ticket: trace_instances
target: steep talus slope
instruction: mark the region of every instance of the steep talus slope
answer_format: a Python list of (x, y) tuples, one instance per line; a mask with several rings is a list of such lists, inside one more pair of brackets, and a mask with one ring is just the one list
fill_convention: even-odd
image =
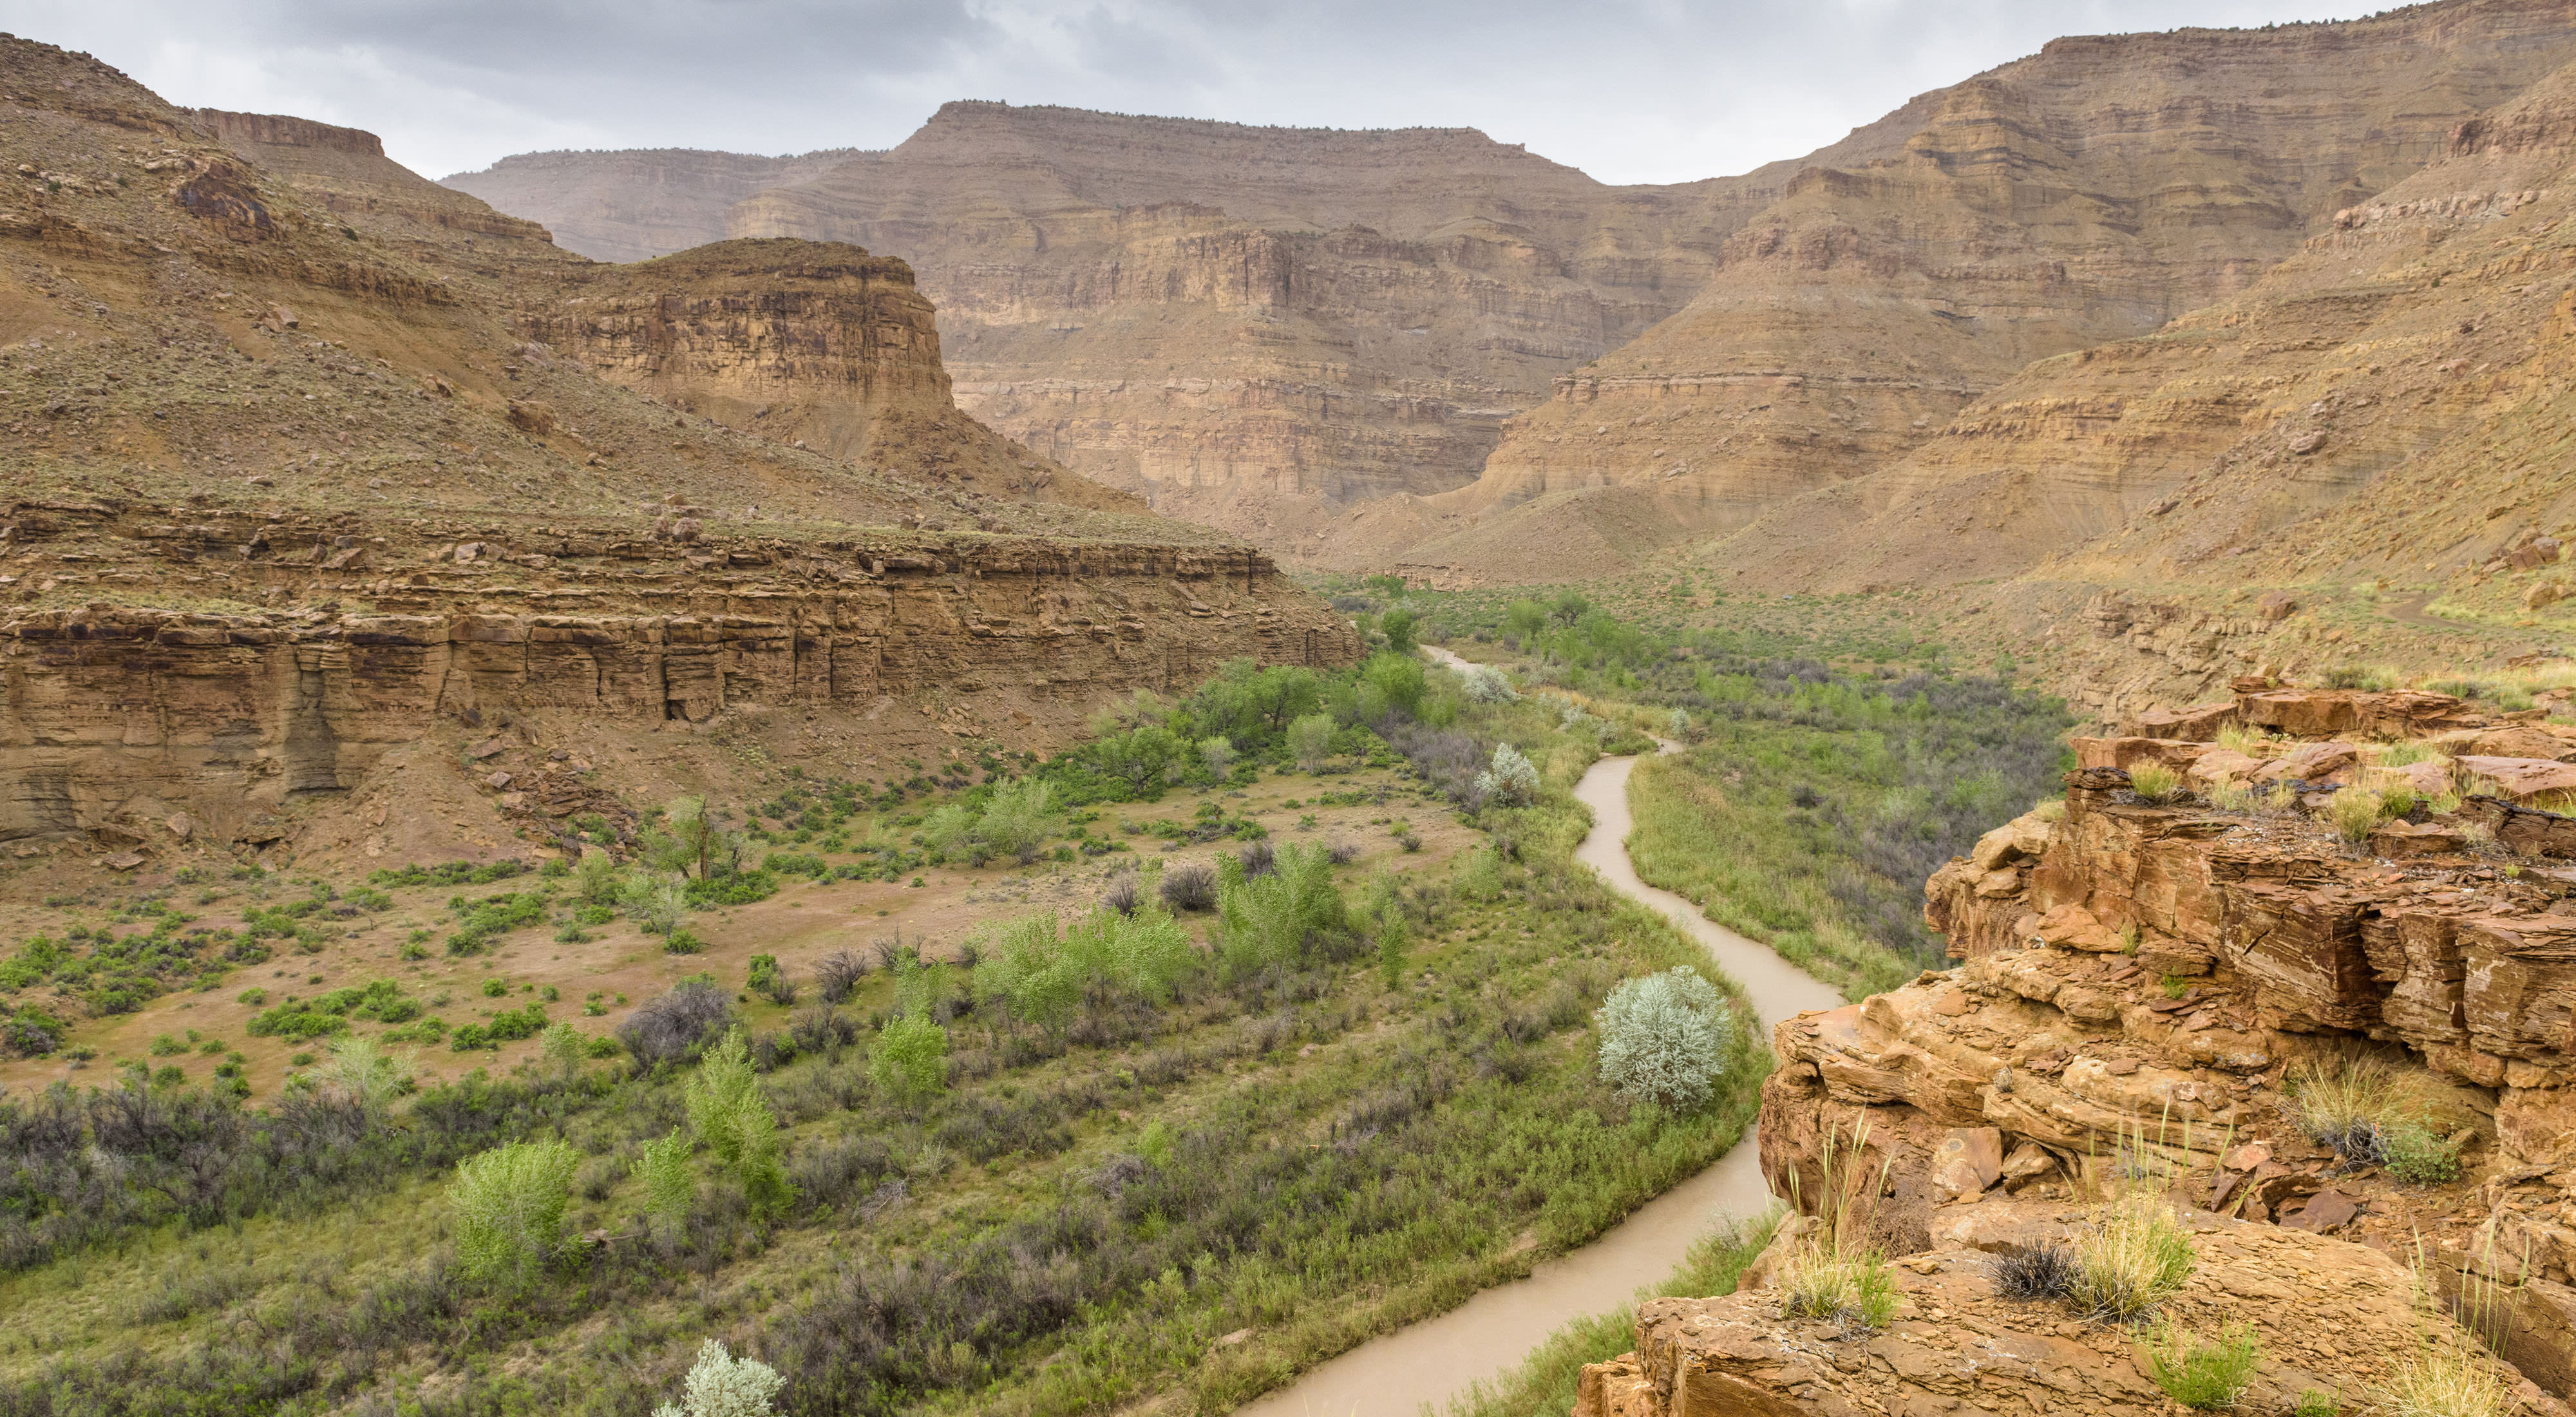
[[(1781, 198), (1726, 239), (1718, 268), (1692, 305), (1591, 367), (1559, 378), (1550, 403), (1514, 421), (1479, 481), (1426, 510), (1465, 522), (1548, 492), (1608, 487), (1646, 493), (1678, 535), (1742, 527), (1785, 498), (1877, 471), (1939, 442), (1951, 416), (2033, 360), (2152, 331), (2177, 315), (2238, 292), (2346, 209), (2442, 154), (2453, 128), (2511, 97), (2576, 53), (2576, 7), (2471, 1), (2340, 24), (2070, 39), (1933, 96), (1899, 153), (1859, 163), (1806, 162)], [(1509, 576), (1512, 556), (1468, 535), (1409, 556)], [(1839, 558), (1859, 580), (1877, 578), (1863, 555)]]
[[(1042, 744), (1107, 696), (1190, 683), (1227, 657), (1338, 664), (1358, 649), (1349, 624), (1280, 580), (1263, 555), (1047, 470), (949, 406), (928, 309), (897, 264), (844, 248), (724, 249), (646, 281), (557, 252), (538, 230), (409, 176), (349, 129), (175, 109), (88, 57), (9, 37), (0, 46), (0, 140), (26, 164), (0, 194), (0, 357), (0, 838), (133, 837), (132, 823), (177, 809), (275, 841), (330, 821), (331, 805), (432, 720), (559, 715), (604, 749), (665, 727), (731, 736), (734, 751), (670, 754), (683, 776), (718, 775), (764, 751), (943, 754), (961, 742)], [(773, 397), (816, 430), (855, 428), (855, 459), (752, 435), (644, 396), (684, 402)], [(558, 349), (513, 326), (587, 292), (598, 319)], [(587, 807), (569, 788), (528, 809), (540, 820)], [(458, 764), (412, 753), (408, 772), (456, 778)], [(638, 334), (644, 304), (669, 328)]]
[(834, 149), (793, 156), (772, 157), (683, 149), (622, 152), (548, 152), (513, 155), (480, 172), (452, 175), (441, 184), (486, 202), (493, 208), (545, 224), (564, 248), (603, 262), (629, 262), (652, 258), (725, 238), (731, 205), (767, 187), (805, 182), (856, 154), (856, 150)]

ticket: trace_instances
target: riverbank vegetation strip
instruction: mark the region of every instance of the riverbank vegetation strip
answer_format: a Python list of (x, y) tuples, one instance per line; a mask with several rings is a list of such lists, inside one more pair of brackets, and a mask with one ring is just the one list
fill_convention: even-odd
[[(21, 1161), (4, 1201), (17, 1267), (0, 1285), (0, 1413), (317, 1413), (371, 1402), (421, 1414), (638, 1413), (668, 1393), (709, 1336), (782, 1371), (781, 1413), (989, 1412), (1063, 1417), (1165, 1398), (1220, 1412), (1337, 1353), (1576, 1247), (1732, 1148), (1750, 1122), (1768, 1055), (1739, 994), (1693, 941), (1570, 862), (1588, 819), (1569, 793), (1603, 736), (1539, 700), (1474, 701), (1457, 678), (1391, 654), (1339, 675), (1232, 667), (1182, 704), (1126, 704), (1082, 748), (1025, 773), (1072, 803), (1193, 795), (1220, 809), (1249, 773), (1309, 777), (1314, 795), (1363, 794), (1401, 836), (1408, 817), (1455, 812), (1480, 833), (1469, 849), (1361, 879), (1320, 841), (1282, 845), (1241, 827), (1205, 905), (1166, 894), (1149, 864), (1064, 931), (997, 914), (975, 954), (882, 951), (875, 967), (801, 980), (765, 954), (766, 978), (690, 980), (622, 1025), (623, 1057), (568, 1025), (543, 1063), (404, 1093), (400, 1055), (354, 1006), (329, 1044), (344, 1051), (270, 1106), (139, 1064), (106, 1085), (0, 1100), (0, 1123)], [(1592, 1012), (1620, 978), (1683, 966), (1712, 975), (1738, 1017), (1716, 1095), (1688, 1113), (1631, 1101), (1599, 1081)], [(906, 852), (994, 850), (1079, 867), (1070, 820), (1041, 821), (1038, 845), (974, 831), (1017, 788), (978, 785), (974, 828), (930, 841), (935, 797), (798, 829), (900, 838)], [(458, 1162), (526, 1145), (476, 1172), (484, 1188), (569, 1175), (559, 1233), (516, 1235), (459, 1225)], [(576, 881), (535, 912), (578, 929)], [(1495, 774), (1502, 744), (1532, 766)], [(811, 890), (791, 871), (761, 889)]]

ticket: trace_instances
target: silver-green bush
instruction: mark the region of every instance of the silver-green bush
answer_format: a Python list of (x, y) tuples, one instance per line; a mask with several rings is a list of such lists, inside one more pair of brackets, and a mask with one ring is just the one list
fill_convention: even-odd
[(1673, 1110), (1686, 1110), (1707, 1101), (1722, 1070), (1732, 1041), (1734, 1022), (1722, 996), (1703, 976), (1688, 967), (1677, 967), (1669, 971), (1625, 980), (1613, 989), (1595, 1016), (1600, 1033), (1599, 1068), (1603, 1080), (1622, 1092)]

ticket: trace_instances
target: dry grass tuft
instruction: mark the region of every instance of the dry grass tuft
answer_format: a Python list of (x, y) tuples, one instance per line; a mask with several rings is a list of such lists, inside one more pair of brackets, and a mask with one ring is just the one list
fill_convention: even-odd
[(2149, 1317), (2164, 1300), (2179, 1291), (2194, 1270), (2196, 1259), (2190, 1240), (2164, 1199), (2144, 1191), (2104, 1204), (2091, 1228), (2075, 1242), (2077, 1274), (2067, 1296), (2090, 1315), (2112, 1322), (2134, 1323)]
[(2129, 770), (2131, 790), (2142, 801), (2159, 805), (2170, 802), (2185, 794), (2182, 777), (2169, 767), (2157, 762), (2141, 762)]

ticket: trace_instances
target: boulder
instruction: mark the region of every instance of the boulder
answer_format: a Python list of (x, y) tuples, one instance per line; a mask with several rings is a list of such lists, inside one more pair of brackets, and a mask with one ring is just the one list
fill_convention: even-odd
[(2368, 843), (2371, 854), (2391, 859), (2398, 859), (2455, 854), (2464, 849), (2465, 840), (2457, 828), (2437, 823), (2414, 824), (2399, 819), (2382, 824), (2371, 833)]
[(1948, 1196), (1974, 1199), (2003, 1179), (2003, 1148), (2001, 1131), (1992, 1127), (1951, 1128), (1934, 1153), (1932, 1176), (1934, 1186)]
[(2358, 749), (2352, 744), (2336, 741), (2303, 744), (2263, 765), (2255, 775), (2257, 781), (2272, 782), (2293, 779), (2314, 783), (2339, 782), (2350, 775), (2348, 771), (2358, 760)]
[(2467, 753), (2456, 760), (2460, 773), (2491, 779), (2501, 787), (2503, 796), (2516, 803), (2526, 803), (2535, 798), (2576, 792), (2576, 764), (2558, 762), (2553, 759), (2491, 756)]
[(2160, 739), (2206, 742), (2213, 741), (2220, 730), (2238, 721), (2238, 706), (2232, 701), (2174, 709), (2148, 711), (2138, 716), (2131, 724), (2132, 732), (2139, 736)]

